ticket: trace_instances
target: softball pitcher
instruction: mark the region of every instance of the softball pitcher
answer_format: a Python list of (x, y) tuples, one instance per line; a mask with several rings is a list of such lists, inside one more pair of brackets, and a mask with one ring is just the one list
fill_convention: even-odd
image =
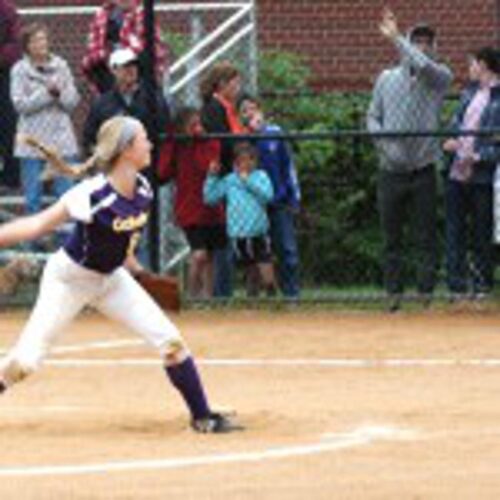
[(76, 222), (73, 232), (63, 247), (50, 257), (44, 270), (38, 298), (27, 324), (17, 342), (0, 364), (0, 392), (21, 381), (39, 367), (57, 336), (85, 306), (92, 305), (106, 315), (120, 321), (139, 334), (160, 351), (168, 377), (181, 394), (190, 410), (192, 427), (195, 431), (217, 433), (232, 431), (238, 428), (227, 416), (211, 411), (193, 359), (179, 332), (153, 300), (135, 280), (124, 265), (133, 270), (139, 266), (133, 255), (141, 229), (146, 224), (153, 193), (147, 181), (139, 172), (150, 163), (151, 144), (141, 123), (131, 117), (114, 117), (100, 127), (95, 153), (84, 165), (100, 169), (101, 173), (79, 183), (52, 206), (34, 215), (24, 217), (0, 226), (0, 247), (38, 238), (72, 218)]

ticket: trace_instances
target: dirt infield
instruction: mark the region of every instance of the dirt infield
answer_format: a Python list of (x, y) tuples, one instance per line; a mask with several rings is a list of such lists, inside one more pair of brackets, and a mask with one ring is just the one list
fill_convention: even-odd
[[(433, 313), (388, 315), (372, 313), (271, 313), (253, 312), (189, 312), (174, 318), (199, 360), (211, 399), (218, 405), (234, 407), (247, 430), (230, 435), (200, 436), (189, 430), (185, 410), (176, 392), (166, 382), (155, 353), (119, 326), (89, 314), (76, 321), (65, 334), (42, 371), (0, 398), (0, 499), (270, 499), (466, 499), (498, 499), (500, 492), (500, 313), (466, 314)], [(25, 320), (25, 313), (0, 314), (0, 349), (9, 346)]]

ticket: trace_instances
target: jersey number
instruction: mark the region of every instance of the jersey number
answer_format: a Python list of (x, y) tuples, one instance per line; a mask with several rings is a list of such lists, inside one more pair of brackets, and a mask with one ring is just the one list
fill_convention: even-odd
[(131, 236), (127, 251), (127, 256), (134, 256), (140, 239), (141, 233), (139, 232), (134, 232)]

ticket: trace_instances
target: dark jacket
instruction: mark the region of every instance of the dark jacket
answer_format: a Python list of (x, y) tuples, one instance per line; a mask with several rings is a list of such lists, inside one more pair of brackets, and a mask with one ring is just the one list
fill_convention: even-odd
[[(488, 184), (492, 183), (496, 164), (500, 162), (500, 142), (493, 137), (483, 136), (478, 136), (475, 141), (474, 150), (479, 156), (479, 161), (474, 165), (472, 177), (468, 182), (478, 184)], [(500, 128), (500, 84), (491, 89), (490, 99), (481, 116), (479, 130), (496, 129)], [(478, 83), (473, 83), (466, 87), (461, 95), (459, 106), (450, 124), (451, 131), (460, 131), (466, 111), (479, 87)], [(447, 157), (445, 172), (447, 176), (455, 158), (456, 154), (452, 154)]]
[[(231, 133), (230, 127), (224, 107), (216, 98), (213, 97), (203, 105), (201, 114), (203, 126), (207, 133)], [(221, 175), (224, 175), (232, 171), (233, 165), (233, 149), (236, 141), (231, 139), (221, 139), (221, 151), (220, 160), (222, 169), (221, 170)]]
[(147, 94), (145, 88), (140, 86), (133, 96), (131, 104), (126, 102), (122, 94), (115, 89), (107, 92), (96, 98), (92, 105), (84, 126), (83, 137), (83, 146), (86, 154), (90, 154), (96, 142), (97, 134), (100, 127), (106, 120), (115, 116), (125, 115), (134, 117), (140, 121), (145, 127), (150, 138), (154, 137), (154, 132), (159, 133), (167, 129), (170, 121), (170, 111), (161, 91), (157, 91), (156, 121), (156, 125), (147, 106)]
[(20, 25), (19, 17), (15, 8), (11, 2), (3, 0), (0, 0), (0, 74), (6, 72), (8, 76), (8, 71), (20, 57), (22, 52), (19, 39)]
[(17, 171), (12, 159), (12, 154), (17, 116), (10, 97), (10, 72), (11, 68), (20, 57), (22, 52), (19, 39), (20, 23), (19, 17), (13, 4), (10, 1), (0, 0), (0, 100), (1, 104), (0, 119), (0, 161), (4, 162), (4, 170), (2, 173), (3, 182), (14, 185), (17, 184), (16, 174), (12, 173)]
[(285, 141), (278, 138), (272, 137), (283, 133), (279, 125), (269, 124), (265, 124), (259, 132), (266, 137), (255, 142), (259, 155), (259, 168), (265, 170), (269, 176), (273, 185), (274, 191), (274, 196), (270, 206), (285, 206), (297, 208), (300, 202), (300, 190), (297, 176), (289, 146)]

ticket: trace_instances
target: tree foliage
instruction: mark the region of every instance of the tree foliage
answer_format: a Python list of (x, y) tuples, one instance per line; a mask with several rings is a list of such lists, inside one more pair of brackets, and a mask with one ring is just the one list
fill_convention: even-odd
[[(294, 141), (295, 159), (303, 194), (303, 211), (299, 221), (299, 227), (302, 271), (306, 282), (318, 285), (356, 285), (379, 282), (381, 274), (379, 264), (381, 248), (381, 241), (376, 210), (375, 188), (376, 180), (376, 159), (373, 146), (369, 140), (352, 137), (328, 139)], [(265, 108), (273, 120), (289, 131), (323, 132), (328, 131), (363, 129), (365, 112), (369, 96), (343, 93), (315, 94), (308, 86), (310, 71), (302, 59), (295, 54), (274, 51), (261, 53), (259, 77), (260, 92), (264, 99)]]

